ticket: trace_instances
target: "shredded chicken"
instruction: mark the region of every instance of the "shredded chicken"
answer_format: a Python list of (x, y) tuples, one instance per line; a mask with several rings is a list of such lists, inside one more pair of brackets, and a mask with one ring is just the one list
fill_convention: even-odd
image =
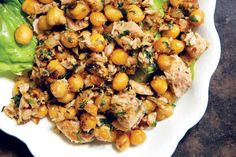
[(129, 82), (132, 88), (134, 88), (134, 89), (137, 94), (144, 95), (153, 95), (153, 92), (152, 92), (150, 87), (142, 83), (137, 82), (133, 80), (130, 80)]

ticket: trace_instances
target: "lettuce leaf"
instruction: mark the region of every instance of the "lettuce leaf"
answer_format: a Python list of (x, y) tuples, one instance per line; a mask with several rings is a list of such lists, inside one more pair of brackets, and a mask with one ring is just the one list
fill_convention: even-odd
[(24, 71), (26, 70), (30, 70), (32, 67), (34, 58), (34, 54), (37, 43), (36, 39), (34, 38), (29, 45), (24, 46), (20, 45), (15, 42), (14, 33), (17, 27), (21, 25), (23, 23), (27, 23), (27, 20), (21, 10), (21, 3), (17, 0), (0, 0), (0, 54), (0, 75), (3, 75), (7, 73), (20, 74)]
[(168, 2), (168, 0), (153, 0), (153, 6), (152, 4), (153, 9), (158, 10), (161, 14), (164, 18), (165, 12), (164, 14), (163, 4), (166, 2)]

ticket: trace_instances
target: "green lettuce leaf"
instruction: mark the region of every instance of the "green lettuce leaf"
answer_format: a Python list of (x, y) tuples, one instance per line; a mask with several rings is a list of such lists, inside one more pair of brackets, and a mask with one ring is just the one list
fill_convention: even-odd
[(153, 3), (152, 8), (156, 10), (160, 10), (159, 11), (163, 17), (165, 15), (163, 7), (163, 4), (166, 2), (168, 2), (168, 0), (153, 0)]
[(0, 0), (0, 54), (0, 75), (3, 75), (7, 73), (20, 74), (24, 71), (26, 70), (30, 70), (32, 67), (34, 58), (34, 54), (37, 43), (36, 39), (34, 38), (29, 45), (24, 46), (22, 45), (17, 44), (14, 37), (14, 33), (17, 27), (21, 25), (23, 23), (27, 23), (27, 20), (21, 10), (21, 3), (17, 0)]

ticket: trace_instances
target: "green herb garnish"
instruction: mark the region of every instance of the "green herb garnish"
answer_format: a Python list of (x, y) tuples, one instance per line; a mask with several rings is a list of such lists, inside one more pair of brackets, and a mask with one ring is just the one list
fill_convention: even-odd
[(13, 99), (16, 106), (17, 107), (19, 107), (20, 103), (21, 95), (17, 95), (11, 98)]
[(120, 38), (124, 36), (129, 35), (131, 33), (127, 30), (123, 31), (123, 33), (119, 34), (118, 38)]
[(104, 37), (109, 43), (114, 42), (114, 39), (109, 35), (107, 33), (103, 32), (102, 34)]
[(199, 22), (197, 18), (194, 16), (190, 16), (189, 18), (191, 22)]

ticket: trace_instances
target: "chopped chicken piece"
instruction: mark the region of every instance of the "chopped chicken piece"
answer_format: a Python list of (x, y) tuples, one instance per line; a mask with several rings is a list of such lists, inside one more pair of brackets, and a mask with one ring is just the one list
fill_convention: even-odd
[(130, 80), (129, 82), (131, 86), (135, 91), (137, 94), (144, 95), (153, 95), (153, 92), (152, 92), (150, 87), (142, 83), (137, 82), (133, 80)]

